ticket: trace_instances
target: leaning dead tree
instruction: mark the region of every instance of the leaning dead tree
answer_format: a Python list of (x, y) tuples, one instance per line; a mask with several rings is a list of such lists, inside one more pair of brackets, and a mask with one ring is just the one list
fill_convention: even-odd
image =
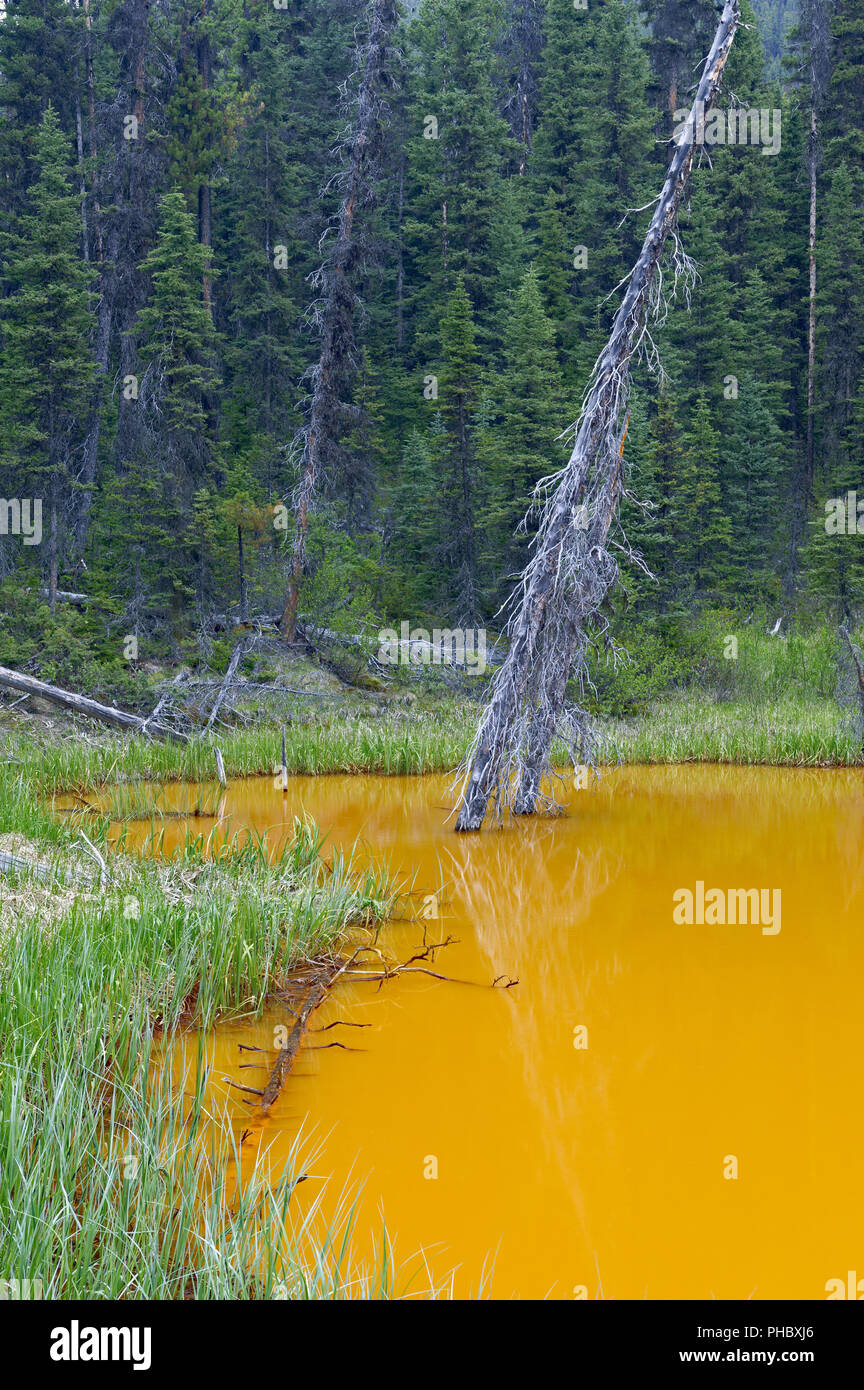
[(582, 707), (567, 704), (566, 690), (572, 678), (582, 694), (591, 687), (588, 660), (592, 637), (609, 626), (599, 616), (600, 607), (619, 571), (613, 549), (631, 554), (624, 538), (610, 543), (609, 536), (625, 486), (623, 451), (629, 371), (634, 355), (657, 359), (648, 323), (664, 313), (664, 247), (670, 239), (673, 285), (693, 270), (677, 239), (676, 218), (692, 166), (698, 130), (716, 100), (740, 16), (740, 0), (727, 0), (704, 68), (687, 124), (682, 132), (638, 260), (623, 283), (627, 286), (607, 343), (596, 362), (584, 396), (570, 459), (563, 469), (540, 484), (535, 498), (541, 514), (531, 558), (511, 603), (508, 653), (493, 682), (492, 692), (467, 758), (456, 829), (462, 831), (479, 830), (491, 804), (497, 817), (507, 807), (517, 814), (531, 814), (541, 805), (555, 805), (540, 792), (543, 776), (551, 771), (550, 753), (554, 737), (561, 737), (574, 763), (595, 761), (596, 739), (591, 719)]
[(341, 150), (343, 167), (337, 178), (342, 194), (335, 229), (325, 260), (311, 280), (319, 294), (310, 316), (320, 338), (320, 355), (311, 372), (311, 391), (306, 422), (293, 446), (301, 475), (294, 496), (296, 528), (288, 593), (280, 625), (283, 636), (292, 642), (295, 636), (300, 586), (305, 566), (309, 517), (327, 474), (337, 472), (341, 463), (340, 438), (356, 421), (357, 410), (348, 402), (357, 366), (354, 327), (358, 304), (356, 285), (367, 259), (366, 235), (360, 224), (361, 209), (367, 213), (374, 205), (387, 110), (385, 92), (394, 55), (391, 41), (398, 19), (397, 0), (369, 0), (367, 40), (358, 53), (356, 91), (349, 107), (350, 128)]

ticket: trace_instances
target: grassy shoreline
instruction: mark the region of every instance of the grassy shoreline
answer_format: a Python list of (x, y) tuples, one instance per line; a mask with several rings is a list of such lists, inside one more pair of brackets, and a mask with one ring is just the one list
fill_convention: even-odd
[[(860, 737), (832, 700), (789, 698), (779, 701), (711, 701), (688, 694), (658, 702), (639, 719), (600, 719), (603, 744), (602, 763), (718, 762), (788, 766), (855, 766), (864, 763)], [(219, 737), (186, 745), (149, 742), (137, 737), (102, 733), (85, 743), (72, 734), (56, 738), (43, 748), (14, 735), (1, 756), (11, 753), (17, 761), (0, 765), (0, 775), (16, 768), (43, 795), (131, 780), (209, 782), (214, 778), (214, 747), (219, 744), (229, 778), (273, 774), (281, 759), (279, 725), (274, 723), (222, 733)], [(289, 775), (353, 774), (406, 775), (450, 771), (460, 765), (476, 728), (478, 708), (452, 702), (439, 708), (375, 718), (328, 719), (287, 728), (287, 761)]]
[(69, 874), (95, 867), (77, 848), (73, 827), (57, 823), (39, 802), (30, 758), (23, 749), (21, 762), (0, 767), (0, 845), (20, 856), (49, 862), (57, 876), (45, 882), (28, 869), (0, 879), (0, 1258), (7, 1277), (41, 1281), (43, 1297), (54, 1299), (335, 1297), (392, 1292), (392, 1273), (354, 1271), (341, 1231), (315, 1232), (315, 1255), (286, 1237), (293, 1171), (273, 1178), (264, 1152), (241, 1192), (232, 1187), (237, 1154), (231, 1128), (208, 1111), (200, 1066), (191, 1092), (176, 1093), (161, 1064), (160, 1042), (171, 1044), (188, 1028), (207, 1030), (220, 1017), (256, 1014), (300, 962), (332, 953), (349, 925), (382, 920), (391, 914), (397, 894), (384, 875), (331, 854), (325, 864), (316, 828), (302, 821), (275, 862), (261, 842), (245, 835), (208, 858), (197, 841), (167, 862), (111, 855), (111, 884), (69, 882)]

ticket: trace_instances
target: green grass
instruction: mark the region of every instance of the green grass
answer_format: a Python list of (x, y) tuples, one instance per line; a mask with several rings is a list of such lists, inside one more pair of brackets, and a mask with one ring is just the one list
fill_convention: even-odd
[(715, 703), (690, 693), (657, 704), (646, 719), (607, 722), (605, 730), (625, 763), (671, 763), (697, 761), (705, 762), (794, 766), (844, 766), (862, 763), (860, 735), (844, 720), (833, 701), (787, 698), (779, 701), (753, 700)]
[[(395, 889), (373, 870), (359, 873), (337, 854), (325, 866), (315, 826), (297, 821), (294, 836), (275, 860), (260, 841), (248, 836), (208, 858), (199, 838), (171, 863), (112, 857), (112, 885), (91, 892), (62, 892), (59, 917), (45, 909), (55, 891), (25, 875), (0, 881), (0, 900), (24, 901), (25, 911), (5, 917), (0, 940), (0, 1265), (6, 1278), (41, 1280), (45, 1298), (221, 1298), (395, 1296), (398, 1276), (389, 1257), (372, 1270), (356, 1270), (350, 1256), (351, 1194), (343, 1194), (334, 1225), (320, 1230), (315, 1205), (305, 1221), (314, 1225), (315, 1256), (302, 1229), (288, 1236), (293, 1164), (274, 1180), (263, 1158), (240, 1193), (228, 1200), (235, 1156), (230, 1122), (212, 1124), (200, 1067), (192, 1091), (178, 1096), (166, 1077), (158, 1040), (175, 1041), (190, 1018), (203, 1030), (224, 1014), (256, 1013), (269, 991), (282, 985), (295, 962), (332, 949), (348, 923), (386, 918), (395, 904)], [(25, 835), (44, 857), (71, 864), (74, 834), (39, 810), (28, 775), (0, 768), (1, 830)]]
[[(696, 761), (803, 765), (855, 765), (862, 761), (860, 736), (833, 700), (794, 693), (776, 700), (760, 696), (713, 699), (708, 694), (686, 691), (664, 696), (642, 714), (623, 719), (602, 718), (597, 721), (607, 740), (606, 760), (633, 763)], [(381, 775), (412, 775), (456, 769), (471, 740), (478, 715), (474, 707), (439, 716), (427, 713), (403, 719), (324, 724), (289, 730), (287, 753), (289, 774), (375, 773)], [(116, 820), (147, 819), (160, 813), (160, 793), (142, 789), (143, 782), (207, 783), (204, 809), (215, 810), (213, 746), (203, 743), (184, 747), (118, 738), (90, 747), (70, 742), (25, 754), (24, 770), (43, 794), (109, 786)], [(235, 731), (219, 740), (229, 778), (273, 773), (281, 758), (278, 728)]]
[[(276, 725), (223, 733), (215, 740), (186, 745), (148, 742), (138, 737), (115, 736), (92, 746), (70, 741), (23, 753), (24, 766), (45, 794), (134, 780), (208, 782), (214, 779), (214, 744), (219, 743), (229, 778), (272, 773), (281, 761), (281, 735)], [(470, 710), (452, 708), (439, 715), (429, 714), (343, 721), (325, 720), (317, 724), (288, 726), (286, 755), (289, 774), (316, 775), (341, 772), (375, 772), (390, 775), (446, 770), (456, 763), (470, 740), (475, 717)]]
[[(835, 634), (828, 628), (770, 638), (757, 621), (738, 625), (731, 614), (712, 613), (687, 638), (689, 645), (677, 682), (655, 690), (649, 655), (635, 650), (632, 664), (618, 668), (606, 710), (636, 704), (636, 712), (618, 719), (600, 709), (597, 722), (608, 738), (607, 760), (614, 762), (719, 761), (789, 765), (840, 765), (861, 762), (861, 739), (847, 710), (837, 704), (838, 685), (849, 693), (849, 678)], [(145, 782), (213, 783), (215, 769), (214, 746), (218, 742), (230, 778), (273, 773), (281, 758), (281, 727), (263, 715), (260, 723), (186, 745), (160, 743), (105, 733), (89, 743), (75, 737), (57, 738), (41, 749), (19, 738), (13, 750), (42, 794), (109, 786), (117, 804), (117, 820), (159, 814), (159, 793), (140, 789)], [(426, 696), (410, 710), (394, 705), (373, 716), (352, 706), (287, 725), (287, 761), (289, 774), (369, 773), (403, 775), (450, 771), (459, 765), (476, 729), (481, 705), (443, 696), (432, 703)], [(610, 680), (605, 667), (597, 667), (599, 695)], [(730, 636), (739, 643), (735, 659), (726, 659)]]

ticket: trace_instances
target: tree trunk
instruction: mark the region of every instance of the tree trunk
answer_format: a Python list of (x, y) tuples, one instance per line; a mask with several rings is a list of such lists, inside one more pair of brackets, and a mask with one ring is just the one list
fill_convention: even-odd
[(356, 307), (354, 284), (364, 259), (354, 219), (359, 207), (370, 208), (375, 200), (372, 185), (379, 151), (384, 106), (382, 89), (390, 52), (390, 40), (399, 18), (395, 0), (371, 0), (369, 34), (360, 58), (361, 75), (354, 106), (355, 115), (343, 182), (344, 192), (337, 219), (337, 234), (330, 254), (313, 281), (322, 291), (317, 315), (321, 336), (320, 355), (311, 376), (313, 385), (308, 421), (299, 438), (300, 480), (295, 497), (296, 531), (288, 592), (280, 626), (283, 636), (290, 642), (295, 638), (300, 586), (305, 565), (308, 520), (329, 463), (338, 458), (338, 440), (346, 415), (345, 398), (354, 375), (354, 323)]
[[(198, 189), (198, 205), (199, 239), (202, 245), (209, 250), (212, 246), (211, 190), (208, 171)], [(209, 35), (205, 32), (197, 43), (198, 68), (203, 91), (208, 92), (212, 85), (212, 58)], [(205, 269), (202, 282), (203, 297), (206, 308), (212, 315), (212, 283), (209, 269)], [(207, 0), (201, 0), (201, 17), (206, 19), (207, 7)]]
[(93, 193), (94, 213), (93, 217), (96, 242), (96, 259), (101, 262), (103, 256), (102, 235), (97, 187), (96, 152), (95, 85), (93, 54), (92, 19), (89, 0), (83, 0), (85, 19), (85, 55), (87, 78), (88, 106), (88, 138), (90, 157), (92, 162), (91, 179)]
[(79, 169), (79, 184), (81, 204), (82, 236), (82, 250), (84, 262), (89, 263), (90, 259), (89, 233), (87, 215), (87, 196), (83, 141), (83, 130), (80, 95), (78, 91), (77, 72), (76, 70), (76, 87), (75, 108), (76, 130), (76, 147)]
[(52, 618), (56, 610), (58, 583), (58, 549), (59, 545), (58, 534), (57, 481), (56, 474), (52, 473), (50, 484), (50, 492), (49, 505), (50, 512), (48, 558), (48, 567), (49, 573), (48, 584), (49, 607)]
[(807, 390), (806, 488), (808, 497), (814, 475), (814, 433), (815, 377), (816, 301), (816, 233), (818, 150), (818, 130), (815, 103), (810, 111), (810, 131), (808, 155), (809, 190), (809, 224), (808, 247), (809, 281), (808, 306), (808, 367)]
[(245, 571), (243, 536), (242, 526), (238, 525), (237, 531), (238, 537), (238, 564), (240, 619), (241, 623), (248, 622), (249, 617), (248, 604), (248, 588)]
[(565, 687), (574, 675), (581, 690), (589, 684), (587, 657), (590, 624), (596, 622), (601, 604), (617, 574), (617, 563), (605, 545), (624, 486), (623, 441), (618, 445), (618, 422), (625, 408), (630, 362), (646, 340), (648, 313), (659, 306), (661, 291), (657, 271), (664, 245), (671, 232), (675, 276), (690, 269), (678, 242), (675, 221), (692, 166), (697, 112), (708, 112), (714, 104), (740, 17), (740, 0), (727, 0), (705, 65), (687, 125), (681, 135), (650, 225), (606, 345), (594, 367), (577, 426), (573, 451), (566, 467), (539, 487), (537, 496), (546, 498), (531, 559), (512, 603), (509, 651), (494, 680), (491, 696), (468, 757), (456, 830), (479, 830), (492, 799), (497, 815), (507, 806), (524, 813), (536, 808), (553, 738), (560, 733), (574, 761), (577, 749), (583, 763), (593, 757), (595, 733), (585, 710), (565, 708)]

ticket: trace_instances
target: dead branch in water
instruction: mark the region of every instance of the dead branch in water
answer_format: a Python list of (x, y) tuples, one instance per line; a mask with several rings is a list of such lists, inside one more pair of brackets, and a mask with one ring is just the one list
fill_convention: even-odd
[[(324, 1000), (341, 977), (357, 980), (370, 980), (382, 984), (403, 974), (421, 973), (443, 982), (487, 987), (474, 981), (458, 980), (414, 963), (418, 961), (433, 959), (436, 951), (455, 943), (453, 938), (448, 937), (442, 941), (431, 943), (404, 962), (389, 962), (377, 946), (357, 946), (350, 956), (313, 963), (312, 975), (298, 981), (305, 992), (302, 1001), (296, 1010), (285, 1004), (294, 1019), (293, 1026), (270, 1071), (269, 1079), (263, 1090), (245, 1086), (225, 1078), (234, 1088), (261, 1099), (257, 1110), (261, 1117), (267, 1114), (283, 1090), (297, 1056), (305, 1032), (325, 1032), (338, 1026), (365, 1028), (372, 1025), (337, 1019), (321, 1029), (308, 1029), (308, 1019)], [(363, 954), (373, 954), (381, 961), (382, 970), (373, 972), (355, 968), (355, 963)], [(335, 1041), (328, 1044), (313, 1046), (308, 1050), (329, 1050), (333, 1048), (353, 1052), (366, 1050)], [(240, 1050), (264, 1052), (260, 1048), (238, 1043)], [(500, 980), (510, 977), (498, 976), (491, 987), (497, 988)], [(519, 982), (511, 979), (505, 989)]]
[(608, 342), (595, 363), (582, 404), (570, 458), (563, 470), (539, 483), (534, 496), (540, 519), (530, 561), (510, 602), (509, 650), (493, 681), (491, 696), (465, 763), (457, 831), (479, 831), (491, 802), (498, 817), (507, 807), (517, 814), (532, 814), (540, 803), (552, 809), (555, 803), (540, 794), (543, 777), (550, 771), (550, 751), (556, 735), (562, 739), (574, 763), (596, 762), (596, 732), (586, 709), (566, 704), (566, 689), (572, 677), (582, 696), (591, 686), (589, 663), (593, 630), (605, 637), (609, 624), (598, 615), (618, 571), (615, 548), (639, 563), (622, 533), (613, 545), (608, 540), (625, 489), (623, 451), (629, 372), (634, 356), (657, 366), (657, 351), (648, 325), (666, 315), (661, 257), (668, 239), (673, 296), (682, 277), (686, 294), (693, 267), (681, 248), (675, 224), (692, 165), (697, 131), (716, 99), (740, 17), (740, 0), (726, 1), (686, 125), (682, 131), (638, 259), (623, 283), (627, 290), (614, 318)]
[(338, 1026), (342, 1026), (360, 1028), (366, 1028), (371, 1027), (371, 1024), (342, 1020), (337, 1020), (321, 1028), (310, 1029), (309, 1032), (322, 1032), (329, 1031)]
[(335, 978), (342, 971), (339, 960), (328, 962), (321, 967), (309, 986), (304, 1003), (296, 1014), (292, 1029), (273, 1066), (267, 1085), (261, 1095), (260, 1114), (266, 1114), (279, 1096), (298, 1052), (308, 1018), (324, 999)]
[[(449, 945), (459, 944), (457, 939), (449, 936), (446, 939), (426, 945), (423, 950), (411, 956), (404, 962), (388, 962), (379, 948), (372, 946), (358, 948), (351, 960), (343, 969), (351, 979), (372, 981), (381, 984), (405, 974), (421, 973), (440, 981), (481, 988), (497, 988), (499, 981), (510, 977), (498, 976), (489, 987), (478, 981), (466, 980), (448, 976), (424, 966), (416, 965), (417, 961), (434, 960), (435, 952)], [(348, 968), (357, 957), (370, 952), (378, 957), (382, 965), (381, 971)], [(511, 980), (505, 989), (520, 982), (517, 980)]]

